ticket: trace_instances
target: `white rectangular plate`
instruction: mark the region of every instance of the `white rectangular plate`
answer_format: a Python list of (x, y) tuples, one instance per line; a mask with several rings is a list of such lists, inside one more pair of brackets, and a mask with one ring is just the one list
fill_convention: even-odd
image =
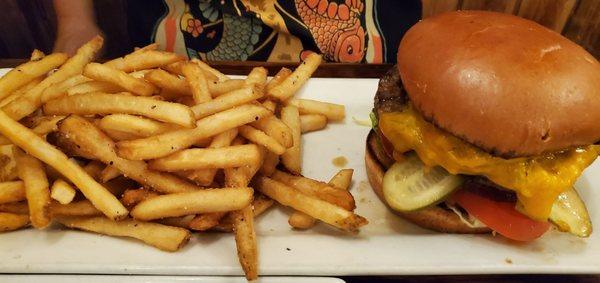
[[(293, 231), (286, 222), (290, 211), (286, 208), (272, 209), (258, 219), (260, 258), (260, 271), (262, 275), (377, 275), (525, 273), (600, 273), (600, 233), (594, 233), (589, 239), (582, 239), (566, 234), (552, 231), (533, 243), (519, 244), (489, 235), (459, 235), (441, 234), (421, 229), (400, 219), (384, 207), (371, 190), (366, 177), (363, 160), (366, 136), (370, 128), (358, 124), (355, 120), (366, 121), (372, 107), (377, 79), (312, 79), (302, 91), (300, 96), (338, 103), (346, 105), (347, 117), (343, 123), (332, 124), (325, 130), (304, 135), (304, 172), (306, 176), (326, 181), (339, 169), (331, 163), (334, 158), (344, 156), (348, 161), (347, 167), (356, 169), (351, 191), (356, 198), (359, 214), (365, 216), (370, 222), (358, 236), (349, 236), (322, 224), (308, 231)], [(196, 234), (186, 247), (175, 253), (163, 252), (132, 240), (54, 228), (43, 231), (29, 229), (0, 235), (0, 273), (70, 273), (200, 275), (242, 275), (236, 255), (234, 239), (231, 235), (210, 233)], [(600, 163), (596, 162), (576, 184), (586, 203), (595, 225), (600, 225)]]
[[(115, 282), (126, 283), (195, 283), (244, 283), (248, 281), (243, 277), (226, 277), (180, 276), (149, 276), (139, 275), (135, 276), (127, 275), (4, 275), (0, 275), (0, 281), (6, 283), (23, 283), (34, 282), (57, 283), (78, 283), (82, 282), (91, 283), (111, 283)], [(255, 281), (257, 283), (345, 283), (342, 279), (326, 277), (262, 277)]]

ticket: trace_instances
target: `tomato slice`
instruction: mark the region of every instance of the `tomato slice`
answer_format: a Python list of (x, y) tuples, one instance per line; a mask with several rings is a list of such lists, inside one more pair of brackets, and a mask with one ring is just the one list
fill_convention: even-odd
[(507, 238), (518, 241), (531, 241), (537, 239), (547, 231), (550, 227), (550, 223), (532, 220), (519, 212), (514, 208), (514, 203), (496, 201), (473, 193), (463, 188), (458, 190), (451, 198), (462, 207), (470, 214), (477, 218), (491, 229)]

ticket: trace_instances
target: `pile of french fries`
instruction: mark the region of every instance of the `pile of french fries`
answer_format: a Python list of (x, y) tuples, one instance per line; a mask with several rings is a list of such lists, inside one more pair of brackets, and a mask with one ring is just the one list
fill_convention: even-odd
[(35, 50), (30, 61), (19, 66), (0, 78), (0, 217), (0, 231), (10, 231), (30, 226), (41, 230), (55, 222), (71, 228), (109, 235), (135, 238), (165, 251), (176, 251), (187, 243), (192, 231), (234, 232), (240, 262), (249, 280), (258, 277), (258, 254), (254, 220), (276, 202), (295, 209), (288, 222), (296, 229), (309, 229), (318, 220), (353, 234), (368, 221), (356, 214), (354, 198), (349, 191), (353, 170), (343, 169), (327, 183), (302, 177), (302, 133), (324, 129), (329, 121), (338, 121), (344, 119), (344, 106), (330, 103), (292, 98), (321, 63), (320, 55), (312, 54), (294, 71), (284, 68), (268, 81), (266, 68), (255, 67), (244, 80), (232, 79), (199, 60), (188, 60), (172, 53), (158, 51), (155, 44), (138, 49), (127, 55), (102, 64), (92, 62), (102, 46), (103, 38), (96, 37), (80, 48), (72, 58), (60, 53), (47, 55)]

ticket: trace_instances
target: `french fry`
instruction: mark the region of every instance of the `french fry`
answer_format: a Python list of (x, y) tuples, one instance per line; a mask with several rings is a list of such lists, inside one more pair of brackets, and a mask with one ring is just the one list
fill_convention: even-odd
[(120, 219), (126, 216), (128, 212), (116, 198), (105, 188), (99, 184), (92, 178), (77, 164), (69, 161), (68, 157), (63, 153), (51, 145), (27, 128), (13, 120), (1, 110), (0, 113), (0, 133), (10, 139), (14, 144), (27, 151), (28, 153), (54, 168), (67, 178), (100, 210), (111, 219)]
[(13, 101), (22, 96), (41, 82), (41, 81), (46, 77), (43, 76), (36, 78), (29, 82), (25, 85), (21, 87), (16, 90), (11, 94), (0, 101), (0, 107), (3, 107)]
[[(44, 90), (55, 83), (61, 82), (73, 76), (81, 74), (84, 66), (94, 59), (95, 56), (102, 46), (104, 40), (99, 36), (97, 36), (78, 49), (75, 55), (67, 60), (59, 69), (48, 76), (45, 79), (22, 96), (11, 102), (2, 108), (2, 111), (6, 113), (7, 116), (17, 121), (32, 113), (42, 105), (41, 96)], [(43, 60), (53, 55), (48, 55)]]
[(169, 73), (161, 69), (149, 71), (144, 77), (144, 79), (152, 83), (163, 90), (168, 92), (174, 94), (174, 96), (191, 96), (191, 90), (188, 84), (185, 80), (179, 78), (175, 75)]
[(149, 167), (156, 170), (170, 172), (184, 170), (217, 168), (230, 168), (253, 164), (257, 162), (260, 157), (259, 149), (255, 144), (249, 145), (242, 145), (217, 148), (198, 148), (183, 150), (166, 157), (152, 160), (148, 163)]
[(280, 101), (284, 101), (288, 99), (296, 93), (304, 84), (310, 77), (315, 70), (317, 69), (321, 62), (322, 58), (319, 54), (312, 53), (286, 78), (282, 82), (276, 86), (267, 91), (268, 95)]
[(83, 69), (83, 75), (97, 81), (106, 82), (116, 85), (132, 93), (143, 96), (150, 96), (155, 93), (157, 93), (157, 89), (151, 84), (141, 79), (137, 79), (122, 71), (99, 63), (90, 63)]
[[(350, 185), (353, 173), (353, 169), (342, 169), (335, 175), (331, 178), (328, 184), (333, 187), (342, 190), (348, 190)], [(289, 217), (288, 223), (293, 227), (299, 229), (307, 229), (313, 227), (316, 222), (316, 219), (304, 213), (296, 211)]]
[[(40, 136), (43, 136), (57, 129), (57, 123), (65, 117), (63, 116), (53, 116), (55, 117), (50, 117), (49, 116), (47, 120), (40, 121), (38, 125), (31, 129), (34, 133)], [(11, 141), (5, 137), (4, 136), (0, 136), (0, 145), (7, 145), (11, 144)]]
[(258, 251), (256, 238), (256, 234), (254, 228), (254, 217), (251, 204), (250, 205), (242, 209), (231, 213), (234, 219), (233, 223), (236, 243), (238, 254), (238, 258), (243, 269), (246, 275), (246, 280), (254, 280), (258, 278)]
[(55, 200), (62, 204), (67, 204), (72, 202), (76, 194), (76, 190), (68, 183), (61, 179), (57, 179), (52, 185), (51, 190), (50, 197)]
[(144, 221), (169, 217), (174, 217), (193, 214), (231, 211), (240, 209), (250, 204), (252, 200), (253, 190), (250, 188), (219, 188), (217, 189), (208, 189), (192, 192), (163, 195), (148, 199), (140, 203), (132, 209), (131, 215), (136, 219)]
[(16, 170), (16, 164), (13, 157), (12, 151), (13, 145), (7, 146), (0, 146), (0, 182), (5, 182), (12, 181), (18, 178)]
[(187, 216), (177, 217), (164, 218), (157, 221), (158, 222), (164, 225), (178, 227), (187, 229), (189, 228), (189, 224), (193, 219), (196, 216), (192, 215), (185, 215)]
[(267, 76), (268, 72), (266, 68), (262, 67), (254, 67), (250, 73), (248, 75), (245, 81), (245, 85), (257, 85), (261, 91), (263, 90), (266, 84)]
[(32, 52), (31, 56), (30, 54), (30, 61), (37, 61), (45, 57), (45, 53), (37, 49), (35, 49)]
[(207, 213), (198, 215), (193, 218), (188, 224), (189, 229), (199, 231), (205, 231), (209, 230), (218, 225), (220, 221), (228, 212), (216, 212), (214, 213)]
[(292, 132), (290, 128), (281, 120), (274, 116), (269, 116), (252, 123), (250, 125), (264, 132), (271, 137), (277, 140), (279, 144), (287, 148), (292, 147), (294, 142)]
[(183, 149), (187, 148), (195, 143), (223, 132), (273, 114), (262, 106), (250, 104), (236, 107), (201, 119), (196, 122), (196, 128), (173, 131), (148, 138), (129, 141), (124, 141), (117, 143), (119, 156), (132, 160), (138, 160), (151, 159), (163, 157)]
[(107, 165), (102, 171), (100, 175), (100, 178), (101, 182), (105, 183), (123, 174), (115, 167), (111, 165)]
[(200, 189), (200, 188), (170, 174), (155, 171), (148, 169), (146, 163), (142, 161), (136, 161), (124, 159), (116, 155), (114, 143), (92, 124), (83, 118), (72, 115), (63, 120), (59, 125), (59, 130), (70, 142), (74, 143), (83, 154), (113, 166), (130, 178), (159, 192), (166, 193), (170, 193), (181, 192)]
[(269, 136), (264, 132), (250, 126), (244, 125), (239, 127), (239, 134), (251, 142), (263, 146), (270, 151), (278, 155), (283, 154), (286, 150), (286, 148), (280, 144), (273, 138)]
[(177, 251), (187, 243), (191, 235), (189, 231), (185, 229), (163, 225), (162, 224), (142, 222), (131, 219), (127, 219), (116, 222), (110, 220), (102, 217), (63, 217), (55, 219), (60, 223), (68, 227), (101, 234), (112, 236), (135, 238), (147, 244), (162, 250), (172, 252)]
[(289, 76), (292, 72), (290, 69), (283, 67), (278, 72), (267, 84), (266, 86), (266, 90), (268, 91), (272, 89), (276, 86), (278, 85)]
[(118, 58), (105, 63), (104, 65), (127, 73), (145, 69), (151, 69), (164, 66), (166, 65), (185, 60), (184, 57), (174, 53), (145, 49), (140, 49), (121, 58)]
[(183, 72), (182, 71), (183, 65), (187, 64), (187, 62), (183, 61), (179, 61), (181, 62), (177, 62), (166, 65), (160, 68), (167, 71), (172, 74), (179, 76), (183, 76)]
[(317, 114), (306, 114), (304, 115), (300, 115), (301, 132), (304, 133), (315, 131), (317, 131), (323, 129), (327, 126), (327, 117), (323, 115)]
[(228, 79), (230, 80), (222, 81), (209, 81), (208, 85), (209, 91), (212, 97), (217, 97), (243, 87), (245, 83), (245, 81), (244, 80), (234, 79)]
[(273, 100), (267, 99), (261, 104), (266, 108), (268, 109), (272, 112), (275, 113), (277, 106), (277, 105)]
[[(77, 75), (58, 83), (56, 83), (50, 86), (43, 91), (41, 97), (41, 101), (44, 102), (61, 97), (67, 94), (68, 90), (74, 87), (91, 81), (91, 79), (86, 77), (82, 75)], [(81, 91), (77, 93), (82, 93)]]
[(196, 104), (204, 103), (211, 100), (212, 98), (208, 88), (208, 83), (206, 78), (202, 70), (199, 65), (193, 63), (190, 63), (183, 65), (182, 70), (184, 76), (189, 85), (193, 97)]
[(352, 169), (342, 169), (331, 178), (328, 184), (333, 187), (342, 190), (349, 190), (352, 180), (352, 178), (354, 170)]
[(170, 123), (164, 123), (138, 116), (126, 114), (111, 114), (113, 115), (108, 115), (99, 120), (98, 126), (113, 139), (122, 140), (136, 139), (148, 137), (171, 131), (182, 128), (181, 127)]
[(326, 223), (345, 231), (354, 233), (358, 231), (359, 227), (365, 225), (369, 222), (362, 217), (335, 205), (317, 198), (305, 195), (291, 187), (267, 177), (258, 177), (254, 182), (257, 189), (264, 194), (285, 206), (289, 206), (297, 210), (307, 214)]
[(23, 214), (28, 215), (29, 213), (28, 205), (26, 201), (21, 201), (19, 202), (15, 202), (0, 204), (0, 212), (3, 212), (17, 214)]
[(300, 174), (302, 169), (302, 159), (301, 136), (300, 120), (299, 115), (298, 109), (294, 106), (286, 106), (281, 109), (281, 120), (288, 126), (292, 133), (293, 145), (287, 149), (281, 157), (281, 161), (284, 166), (293, 173)]
[[(125, 89), (117, 85), (108, 82), (100, 81), (91, 81), (89, 82), (82, 83), (67, 89), (66, 94), (70, 96), (81, 94), (94, 93), (100, 92), (103, 93), (117, 93), (125, 91)], [(56, 99), (61, 97), (56, 97)]]
[[(259, 147), (259, 158), (254, 162), (247, 165), (234, 168), (224, 168), (225, 181), (224, 183), (226, 187), (244, 187), (248, 185), (253, 177), (260, 168), (266, 151), (263, 147)], [(245, 143), (244, 138), (239, 137), (234, 140), (233, 145), (240, 145)]]
[(272, 179), (290, 186), (304, 194), (326, 201), (350, 211), (356, 208), (354, 199), (350, 193), (346, 190), (341, 190), (330, 186), (326, 183), (321, 182), (300, 176), (296, 176), (282, 172), (283, 171), (276, 170), (271, 176)]
[(0, 204), (15, 202), (21, 201), (26, 199), (25, 192), (25, 188), (22, 181), (13, 181), (9, 182), (0, 182)]
[(83, 170), (93, 178), (97, 180), (100, 180), (100, 176), (105, 166), (103, 163), (95, 160), (93, 160), (89, 162), (83, 167)]
[(146, 188), (141, 188), (137, 189), (132, 189), (126, 190), (123, 194), (121, 198), (121, 201), (126, 207), (131, 208), (138, 204), (139, 203), (147, 199), (158, 196), (159, 194), (153, 191), (145, 189)]
[(124, 94), (91, 93), (65, 97), (47, 102), (43, 108), (45, 113), (57, 115), (75, 114), (82, 115), (107, 114), (130, 114), (139, 115), (155, 119), (160, 121), (172, 123), (187, 127), (193, 127), (195, 120), (192, 112), (187, 106), (169, 102), (159, 101), (146, 97), (132, 96)]
[(0, 212), (0, 232), (2, 232), (13, 231), (24, 227), (28, 225), (30, 220), (28, 215), (19, 214), (15, 214), (3, 212)]
[(209, 65), (202, 61), (197, 59), (192, 59), (191, 62), (198, 65), (205, 73), (210, 74), (218, 79), (219, 82), (223, 82), (229, 80), (229, 77), (228, 77), (219, 71), (209, 66)]
[(14, 91), (24, 86), (35, 79), (44, 75), (61, 65), (69, 58), (65, 53), (54, 53), (38, 60), (33, 60), (22, 64), (13, 69), (0, 78), (0, 100), (10, 95)]
[(96, 208), (89, 200), (84, 200), (80, 201), (77, 201), (66, 204), (61, 204), (53, 201), (50, 205), (49, 211), (53, 218), (63, 216), (101, 216), (103, 213)]
[[(253, 211), (254, 218), (256, 218), (263, 213), (273, 206), (274, 202), (272, 199), (268, 198), (261, 194), (257, 194), (252, 203)], [(226, 216), (222, 218), (220, 223), (212, 228), (213, 231), (228, 232), (233, 232), (233, 216), (231, 213), (226, 215)]]
[(198, 104), (192, 107), (191, 108), (194, 113), (196, 119), (200, 119), (225, 110), (230, 109), (237, 106), (245, 104), (258, 99), (263, 96), (263, 92), (257, 87), (248, 86), (250, 87), (245, 87), (220, 96), (216, 98), (203, 103)]
[(278, 155), (270, 151), (265, 153), (265, 157), (262, 165), (260, 169), (260, 171), (263, 175), (267, 176), (271, 176), (276, 169), (276, 167), (279, 163), (279, 157)]
[(51, 221), (48, 209), (50, 202), (50, 194), (48, 181), (44, 169), (43, 164), (38, 160), (28, 155), (18, 148), (14, 148), (14, 155), (17, 165), (17, 171), (20, 179), (23, 180), (23, 184), (30, 212), (30, 219), (34, 227), (40, 229), (47, 227)]
[(286, 102), (288, 105), (292, 105), (296, 106), (301, 114), (320, 114), (326, 116), (328, 120), (337, 121), (343, 120), (345, 116), (345, 107), (342, 105), (331, 103), (307, 99), (291, 99)]

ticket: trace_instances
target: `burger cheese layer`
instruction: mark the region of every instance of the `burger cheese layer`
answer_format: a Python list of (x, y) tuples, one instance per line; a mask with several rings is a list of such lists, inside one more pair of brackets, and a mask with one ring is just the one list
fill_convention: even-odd
[(597, 157), (600, 152), (600, 145), (590, 145), (536, 156), (507, 159), (493, 156), (482, 150), (452, 135), (447, 133), (428, 122), (409, 105), (403, 111), (382, 113), (379, 118), (379, 127), (383, 134), (393, 145), (395, 150), (400, 152), (414, 150), (427, 166), (440, 166), (453, 174), (479, 175), (484, 176), (499, 185), (516, 192), (519, 202), (522, 206), (522, 212), (533, 219), (545, 221), (549, 215), (553, 204), (560, 193), (572, 187), (585, 168), (589, 166)]

